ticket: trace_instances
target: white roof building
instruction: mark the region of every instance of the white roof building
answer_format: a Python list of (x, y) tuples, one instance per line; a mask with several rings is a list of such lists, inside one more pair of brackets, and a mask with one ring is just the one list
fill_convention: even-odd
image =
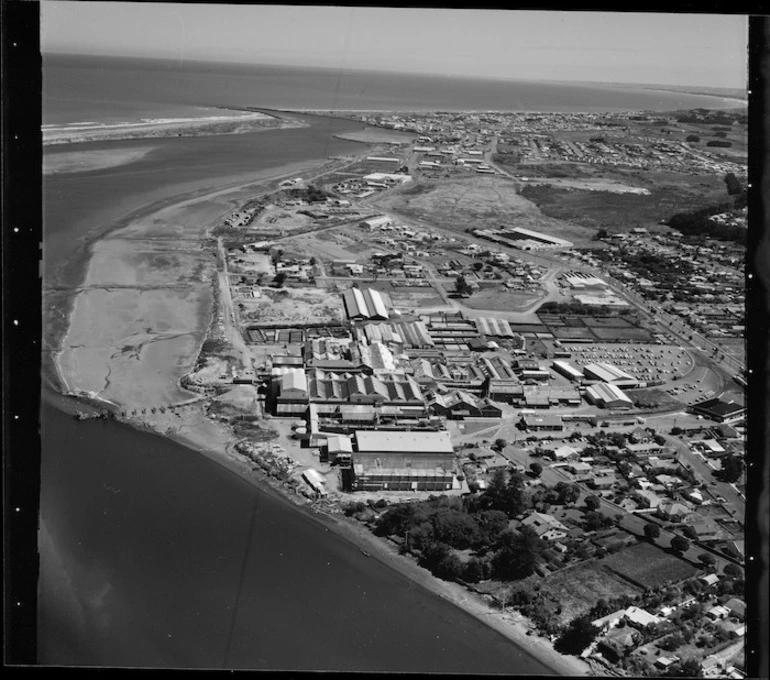
[(595, 404), (605, 408), (629, 408), (633, 406), (633, 401), (621, 390), (615, 384), (601, 383), (589, 386), (586, 390), (586, 397), (589, 403)]

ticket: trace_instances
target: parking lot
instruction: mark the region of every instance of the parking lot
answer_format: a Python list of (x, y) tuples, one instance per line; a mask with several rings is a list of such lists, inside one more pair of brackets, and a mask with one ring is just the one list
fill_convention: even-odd
[(564, 348), (573, 353), (570, 361), (579, 367), (596, 362), (604, 362), (612, 364), (634, 376), (642, 382), (659, 381), (665, 383), (682, 378), (692, 371), (694, 364), (692, 356), (685, 350), (675, 345), (662, 345), (632, 344), (628, 345), (608, 344), (563, 343)]

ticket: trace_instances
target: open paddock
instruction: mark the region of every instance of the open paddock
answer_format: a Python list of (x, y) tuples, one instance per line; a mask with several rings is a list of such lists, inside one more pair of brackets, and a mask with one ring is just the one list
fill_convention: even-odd
[(644, 389), (624, 390), (627, 396), (640, 408), (676, 408), (683, 407), (681, 403), (666, 392), (662, 390), (653, 388), (646, 388)]
[(642, 542), (611, 555), (603, 560), (604, 566), (642, 588), (650, 588), (659, 586), (669, 582), (679, 582), (693, 576), (697, 570), (689, 563), (647, 542)]
[(580, 339), (591, 340), (595, 339), (595, 337), (589, 328), (581, 327), (565, 326), (563, 327), (555, 327), (551, 329), (551, 331), (554, 337), (560, 340), (564, 340), (576, 338)]
[(628, 321), (620, 317), (616, 317), (583, 317), (584, 324), (591, 328), (631, 328), (634, 326)]
[(611, 328), (594, 328), (593, 333), (598, 340), (624, 342), (624, 341), (639, 342), (651, 342), (653, 339), (653, 335), (645, 329), (636, 327), (629, 327), (625, 328), (619, 327)]
[(562, 611), (559, 617), (559, 623), (566, 624), (574, 618), (589, 612), (599, 599), (608, 600), (626, 595), (632, 598), (641, 592), (642, 588), (636, 587), (609, 570), (602, 567), (600, 562), (592, 560), (548, 575), (542, 583), (542, 589), (552, 594), (561, 605)]
[(536, 304), (544, 296), (523, 292), (512, 292), (502, 287), (494, 287), (484, 289), (462, 300), (462, 305), (475, 310), (502, 312), (519, 312), (528, 310)]

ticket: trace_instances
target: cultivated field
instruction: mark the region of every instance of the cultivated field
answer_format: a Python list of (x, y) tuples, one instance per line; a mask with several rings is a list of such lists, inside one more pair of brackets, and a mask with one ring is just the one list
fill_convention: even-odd
[(631, 581), (642, 588), (649, 588), (658, 586), (670, 581), (678, 582), (688, 578), (696, 573), (697, 569), (684, 560), (664, 551), (654, 545), (644, 542), (627, 548), (604, 559), (603, 563), (605, 567)]

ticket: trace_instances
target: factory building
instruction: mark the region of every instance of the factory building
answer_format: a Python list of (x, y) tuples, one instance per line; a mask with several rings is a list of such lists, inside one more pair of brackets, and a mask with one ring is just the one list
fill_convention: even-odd
[(638, 386), (638, 380), (629, 374), (615, 366), (604, 362), (598, 362), (587, 365), (583, 367), (583, 372), (586, 379), (601, 382), (613, 384), (619, 387), (630, 388)]
[(385, 226), (390, 226), (393, 222), (392, 218), (385, 216), (378, 216), (363, 220), (360, 224), (362, 226), (371, 229), (379, 228)]
[(558, 373), (568, 378), (573, 381), (578, 382), (582, 381), (583, 377), (583, 373), (569, 362), (561, 360), (554, 360), (552, 363), (552, 368)]
[(512, 330), (507, 320), (492, 318), (478, 318), (474, 320), (476, 327), (479, 334), (494, 337), (515, 337), (516, 335)]
[(343, 299), (347, 314), (349, 319), (372, 320), (386, 320), (389, 318), (388, 305), (386, 305), (384, 297), (380, 292), (372, 289), (364, 289), (352, 288), (343, 293)]
[(618, 408), (632, 408), (633, 402), (616, 384), (602, 383), (598, 383), (588, 387), (586, 391), (586, 398), (589, 403), (605, 408), (615, 409)]
[(456, 483), (453, 472), (454, 464), (454, 454), (449, 433), (445, 431), (435, 432), (368, 431), (360, 430), (355, 432), (356, 445), (352, 454), (353, 473), (352, 478), (352, 489), (357, 490), (429, 490), (436, 491), (452, 489)]

